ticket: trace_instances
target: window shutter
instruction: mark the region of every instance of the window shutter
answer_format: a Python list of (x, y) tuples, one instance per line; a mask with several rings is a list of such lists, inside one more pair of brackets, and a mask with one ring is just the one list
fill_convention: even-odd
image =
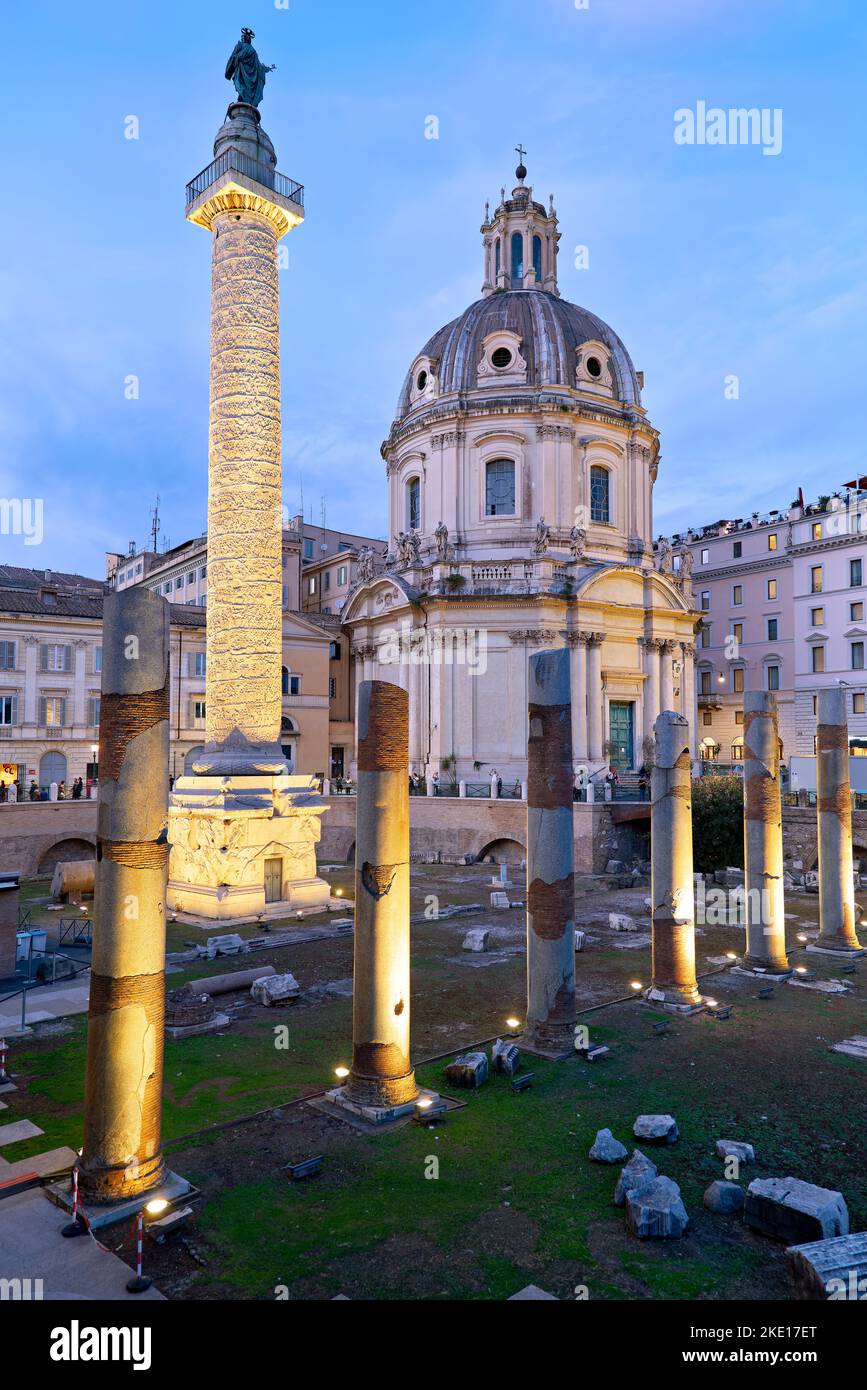
[(72, 671), (73, 667), (72, 658), (72, 647), (66, 644), (63, 648), (63, 671), (67, 673)]
[[(44, 672), (48, 670), (48, 644), (40, 644), (40, 670)], [(39, 722), (45, 722), (41, 718)]]
[(62, 727), (66, 725), (66, 713), (67, 701), (65, 697), (62, 697), (59, 702), (59, 723)]
[(38, 723), (42, 726), (46, 725), (47, 721), (47, 702), (45, 696), (39, 696), (39, 710)]

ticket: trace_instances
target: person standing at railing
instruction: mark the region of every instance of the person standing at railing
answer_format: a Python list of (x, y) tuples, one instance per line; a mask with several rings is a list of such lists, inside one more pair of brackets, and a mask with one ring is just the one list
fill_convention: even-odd
[(35, 781), (31, 781), (29, 792), (29, 798), (31, 802), (38, 801), (39, 799), (39, 788)]

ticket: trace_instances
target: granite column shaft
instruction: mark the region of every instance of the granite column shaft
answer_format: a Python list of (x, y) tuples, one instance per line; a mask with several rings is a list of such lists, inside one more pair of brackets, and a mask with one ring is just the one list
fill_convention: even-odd
[(528, 817), (527, 844), (527, 1040), (543, 1048), (572, 1047), (575, 1021), (573, 790), (569, 650), (563, 649), (535, 654), (529, 661)]

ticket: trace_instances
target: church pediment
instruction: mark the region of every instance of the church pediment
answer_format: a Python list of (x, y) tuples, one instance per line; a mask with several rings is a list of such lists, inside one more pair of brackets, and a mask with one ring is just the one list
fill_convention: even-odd
[(409, 606), (409, 598), (400, 582), (386, 577), (380, 577), (357, 588), (350, 597), (341, 615), (343, 623), (348, 624), (358, 620), (379, 618), (392, 612), (404, 609)]
[(579, 582), (576, 594), (580, 604), (582, 600), (604, 603), (621, 604), (632, 604), (669, 610), (675, 612), (690, 612), (692, 607), (692, 600), (685, 597), (672, 581), (655, 571), (644, 570), (634, 566), (618, 566), (608, 566), (589, 574), (585, 580)]

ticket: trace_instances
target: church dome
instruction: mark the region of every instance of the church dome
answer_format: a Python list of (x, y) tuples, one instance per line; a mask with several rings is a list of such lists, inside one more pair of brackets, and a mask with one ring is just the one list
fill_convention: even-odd
[[(579, 353), (583, 344), (601, 344), (607, 349), (613, 399), (629, 404), (640, 404), (640, 389), (633, 363), (621, 339), (604, 321), (585, 309), (544, 290), (536, 288), (493, 292), (471, 304), (460, 316), (436, 332), (416, 358), (404, 382), (397, 408), (398, 420), (417, 407), (430, 404), (430, 398), (415, 391), (419, 362), (429, 363), (431, 373), (436, 376), (438, 396), (474, 390), (482, 384), (488, 391), (495, 381), (478, 382), (478, 367), (492, 334), (507, 333), (520, 340), (520, 353), (527, 366), (523, 384), (532, 387), (575, 387)], [(509, 379), (510, 393), (515, 380)]]

